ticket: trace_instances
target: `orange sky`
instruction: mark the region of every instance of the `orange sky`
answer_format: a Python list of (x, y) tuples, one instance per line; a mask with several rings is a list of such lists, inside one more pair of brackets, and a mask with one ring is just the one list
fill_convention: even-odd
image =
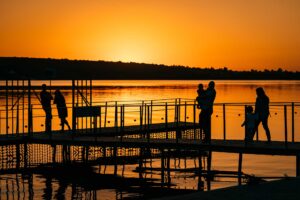
[(213, 66), (217, 68), (226, 66), (237, 70), (254, 68), (258, 69), (269, 68), (276, 69), (280, 67), (291, 70), (300, 70), (300, 0), (13, 0), (12, 0), (0, 0), (0, 56), (11, 56), (42, 57), (97, 60), (155, 63), (170, 65), (174, 64), (201, 67)]

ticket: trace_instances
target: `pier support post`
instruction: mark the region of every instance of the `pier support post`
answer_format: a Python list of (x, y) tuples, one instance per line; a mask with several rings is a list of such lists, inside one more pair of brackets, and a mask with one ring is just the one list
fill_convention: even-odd
[(241, 185), (242, 183), (242, 179), (241, 181), (242, 177), (242, 166), (243, 154), (241, 153), (239, 153), (238, 168), (238, 185)]
[(296, 155), (296, 176), (299, 177), (300, 177), (300, 154)]
[(199, 149), (199, 152), (198, 163), (199, 161), (198, 166), (199, 164), (198, 168), (199, 166), (198, 171), (198, 191), (204, 191), (204, 181), (202, 181), (202, 169), (203, 171), (202, 166), (202, 153)]
[(207, 163), (207, 190), (210, 191), (211, 189), (211, 177), (212, 179), (211, 174), (212, 176), (211, 172), (211, 168), (212, 156), (212, 152), (210, 151), (208, 152)]
[(170, 164), (170, 149), (168, 149), (167, 158), (166, 157), (167, 161), (167, 174), (168, 188), (170, 188), (171, 184), (171, 176), (170, 171), (171, 173)]
[(164, 155), (164, 149), (161, 149), (161, 185), (163, 188), (164, 184), (164, 179), (165, 169), (165, 165), (164, 160), (165, 162)]
[(142, 179), (143, 177), (142, 171), (143, 169), (143, 160), (144, 152), (144, 148), (140, 148), (140, 152), (138, 153), (140, 153), (139, 158), (139, 178)]
[(118, 167), (117, 156), (118, 147), (115, 146), (113, 149), (113, 156), (115, 161), (114, 166), (114, 174), (116, 177), (118, 169), (116, 168)]

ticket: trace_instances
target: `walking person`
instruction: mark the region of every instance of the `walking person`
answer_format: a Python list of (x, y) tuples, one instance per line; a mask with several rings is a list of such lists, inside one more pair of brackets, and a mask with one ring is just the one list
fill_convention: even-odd
[(60, 90), (57, 90), (55, 91), (54, 104), (56, 104), (58, 115), (61, 121), (62, 131), (64, 131), (64, 125), (66, 124), (69, 130), (71, 130), (71, 128), (66, 118), (68, 115), (68, 111), (66, 105), (65, 99)]
[(257, 98), (256, 97), (255, 110), (255, 114), (259, 115), (258, 116), (258, 120), (256, 124), (256, 132), (258, 129), (258, 127), (261, 121), (266, 134), (268, 142), (269, 143), (271, 142), (271, 138), (270, 131), (268, 125), (268, 118), (270, 113), (269, 110), (269, 98), (265, 93), (265, 92), (262, 87), (258, 87), (256, 90)]
[(52, 113), (51, 104), (51, 100), (53, 100), (53, 98), (49, 92), (48, 93), (46, 84), (42, 84), (42, 91), (40, 92), (40, 96), (42, 107), (45, 112), (46, 117), (45, 118), (45, 131), (46, 133), (50, 133), (52, 128), (51, 129), (52, 123)]

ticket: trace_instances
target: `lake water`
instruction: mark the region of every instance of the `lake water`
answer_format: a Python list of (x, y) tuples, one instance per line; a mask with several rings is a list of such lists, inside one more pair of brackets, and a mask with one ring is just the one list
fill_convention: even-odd
[[(284, 132), (283, 106), (275, 102), (300, 102), (300, 81), (216, 81), (216, 88), (217, 94), (215, 103), (243, 103), (239, 106), (235, 105), (227, 105), (226, 110), (226, 137), (229, 139), (243, 139), (244, 130), (241, 126), (244, 118), (244, 105), (254, 103), (256, 98), (255, 89), (258, 87), (263, 87), (270, 100), (273, 105), (270, 107), (271, 115), (269, 122), (272, 138), (272, 140), (284, 140)], [(121, 188), (107, 187), (92, 189), (83, 187), (78, 180), (71, 180), (67, 182), (60, 180), (59, 176), (54, 176), (49, 180), (45, 174), (31, 174), (30, 178), (23, 174), (0, 174), (1, 192), (1, 196), (4, 200), (7, 196), (15, 195), (15, 198), (32, 196), (32, 191), (35, 198), (39, 199), (42, 198), (46, 199), (50, 197), (57, 198), (62, 196), (69, 199), (75, 195), (74, 190), (81, 194), (84, 199), (88, 199), (92, 196), (99, 196), (104, 199), (121, 199), (132, 198), (142, 196), (139, 192), (122, 192)], [(111, 101), (112, 102), (117, 101), (130, 102), (140, 100), (174, 99), (179, 97), (183, 101), (186, 99), (195, 99), (197, 86), (200, 82), (207, 86), (208, 81), (159, 81), (155, 80), (139, 81), (115, 81), (93, 81), (93, 86), (98, 86), (93, 90), (92, 99), (95, 105), (103, 105), (103, 102)], [(256, 176), (272, 177), (295, 176), (295, 158), (286, 156), (245, 155), (243, 158), (243, 172), (247, 174), (252, 174)], [(212, 158), (212, 169), (218, 170), (237, 171), (238, 158), (238, 154), (220, 153), (213, 153)], [(197, 190), (198, 179), (190, 173), (171, 172), (172, 189), (178, 189)], [(222, 105), (216, 105), (214, 109), (214, 113), (212, 117), (212, 138), (223, 138), (223, 114)], [(44, 117), (37, 98), (33, 96), (32, 101), (34, 108), (34, 114), (36, 117), (34, 121), (34, 130), (39, 131), (43, 130)], [(238, 184), (235, 179), (225, 178), (219, 178), (211, 183), (211, 188), (214, 189)], [(300, 117), (299, 107), (295, 107), (295, 140), (300, 141), (300, 127), (299, 123)], [(138, 164), (125, 165), (124, 172), (124, 177), (137, 177), (139, 176), (135, 169)], [(40, 85), (43, 83), (54, 86), (59, 85), (71, 85), (71, 81), (34, 81), (31, 85)], [(195, 159), (190, 158), (180, 161), (182, 169), (186, 166), (191, 167), (197, 166)], [(126, 122), (128, 125), (135, 124), (139, 114), (127, 115)], [(291, 141), (291, 111), (289, 106), (288, 111), (288, 137)], [(63, 90), (67, 103), (71, 103), (72, 99), (72, 93), (68, 90)], [(4, 111), (1, 111), (1, 134), (5, 133)], [(60, 128), (58, 118), (54, 116), (53, 123), (53, 128), (58, 130)], [(259, 140), (266, 140), (264, 130), (260, 126), (259, 133)], [(26, 186), (18, 188), (12, 187), (18, 180), (22, 180)], [(163, 113), (158, 112), (154, 113), (157, 116), (153, 118), (158, 122), (162, 119)], [(160, 160), (155, 158), (152, 162), (153, 166), (160, 167)], [(106, 170), (106, 174), (113, 174), (113, 166), (108, 166)], [(0, 99), (0, 105), (5, 105), (5, 97), (2, 92)], [(99, 176), (103, 173), (103, 169), (93, 166)], [(152, 178), (160, 178), (159, 171), (151, 174)], [(108, 112), (108, 121), (113, 120), (113, 114)], [(174, 159), (171, 163), (171, 167), (176, 165)], [(68, 121), (71, 122), (70, 113)], [(56, 115), (55, 109), (53, 109), (54, 115)], [(190, 110), (187, 115), (191, 116)], [(38, 88), (35, 92), (39, 93)]]

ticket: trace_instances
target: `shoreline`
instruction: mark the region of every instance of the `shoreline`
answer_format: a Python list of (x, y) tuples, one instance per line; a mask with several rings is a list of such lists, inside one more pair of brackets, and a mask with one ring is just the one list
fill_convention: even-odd
[(299, 188), (300, 182), (300, 178), (292, 178), (289, 177), (287, 178), (274, 181), (270, 181), (258, 184), (252, 185), (232, 186), (234, 187), (223, 188), (210, 191), (202, 192), (197, 192), (184, 195), (176, 196), (171, 196), (159, 198), (155, 198), (155, 200), (194, 200), (198, 199), (205, 200), (212, 200), (223, 199), (238, 200), (242, 199), (245, 200), (262, 199), (283, 200), (281, 199), (288, 200), (298, 200), (300, 196), (300, 192)]

